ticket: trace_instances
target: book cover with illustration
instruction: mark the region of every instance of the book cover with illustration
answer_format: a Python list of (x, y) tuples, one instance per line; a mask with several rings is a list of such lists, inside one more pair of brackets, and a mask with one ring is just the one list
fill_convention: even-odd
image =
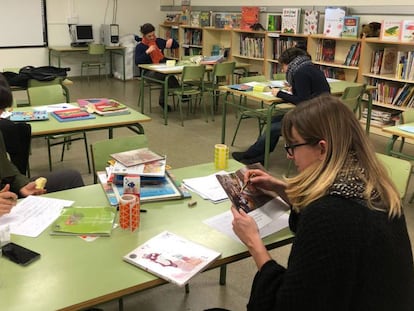
[(319, 25), (319, 11), (315, 10), (305, 10), (304, 14), (303, 29), (303, 33), (306, 34), (316, 34), (318, 33)]
[(382, 59), (382, 63), (380, 67), (380, 73), (381, 75), (386, 74), (395, 74), (398, 63), (397, 60), (397, 52), (398, 52), (396, 47), (385, 47), (384, 50)]
[(347, 9), (346, 11), (346, 7), (326, 7), (325, 10), (324, 29), (323, 34), (330, 37), (341, 37), (342, 31), (343, 31), (344, 19), (346, 15)]
[(129, 167), (132, 166), (146, 163), (164, 159), (165, 157), (154, 152), (147, 148), (141, 148), (139, 149), (131, 150), (112, 154), (110, 155), (111, 157), (125, 166)]
[(10, 117), (9, 116), (10, 121), (19, 122), (41, 121), (42, 121), (50, 119), (49, 118), (48, 113), (45, 109), (40, 111), (12, 111)]
[(243, 6), (241, 9), (241, 19), (240, 28), (246, 30), (251, 30), (251, 26), (259, 22), (259, 7), (255, 6)]
[(86, 235), (90, 234), (104, 236), (110, 236), (111, 234), (116, 214), (116, 209), (112, 207), (67, 207), (62, 210), (61, 214), (50, 227), (52, 228), (51, 235)]
[(161, 177), (165, 175), (166, 163), (165, 157), (164, 159), (128, 167), (119, 162), (115, 161), (114, 165), (110, 167), (112, 173), (117, 175), (136, 174), (141, 176), (156, 177)]
[(281, 29), (281, 20), (282, 18), (280, 14), (267, 14), (267, 30), (270, 31), (280, 31)]
[(87, 98), (83, 99), (78, 99), (77, 102), (80, 108), (86, 108), (92, 104), (99, 104), (106, 103), (110, 100), (107, 98)]
[(383, 20), (381, 26), (380, 39), (386, 41), (397, 41), (400, 39), (401, 27), (401, 21), (391, 20)]
[(344, 37), (357, 38), (359, 34), (359, 28), (360, 20), (359, 16), (345, 16), (344, 19), (344, 24), (342, 33), (342, 37)]
[(321, 60), (327, 62), (334, 62), (335, 58), (336, 41), (331, 39), (324, 39), (322, 43), (322, 55)]
[(401, 38), (400, 36), (401, 41), (408, 42), (414, 42), (414, 20), (403, 20), (401, 24)]
[(91, 119), (95, 118), (95, 116), (80, 108), (74, 108), (72, 109), (57, 110), (52, 112), (51, 111), (51, 115), (56, 118), (59, 122), (75, 121), (82, 120)]
[(208, 11), (201, 11), (199, 14), (199, 26), (202, 27), (211, 26), (211, 13)]
[(116, 115), (129, 114), (130, 112), (127, 106), (113, 99), (109, 99), (109, 100), (105, 102), (93, 103), (89, 104), (88, 108), (89, 108), (95, 113), (103, 116), (110, 115)]
[(124, 256), (123, 260), (155, 275), (179, 286), (184, 286), (190, 279), (203, 270), (212, 262), (222, 254), (216, 251), (182, 237), (167, 231), (164, 231), (150, 239), (146, 242)]
[(289, 33), (296, 34), (300, 32), (300, 30), (301, 8), (283, 8), (282, 12), (281, 31), (283, 33)]

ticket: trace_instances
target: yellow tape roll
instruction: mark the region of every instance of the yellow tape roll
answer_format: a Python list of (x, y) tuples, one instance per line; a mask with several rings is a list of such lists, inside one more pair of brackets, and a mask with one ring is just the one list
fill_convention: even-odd
[(218, 170), (222, 170), (227, 169), (228, 165), (229, 151), (229, 147), (224, 144), (216, 144), (215, 147), (214, 157), (215, 167)]

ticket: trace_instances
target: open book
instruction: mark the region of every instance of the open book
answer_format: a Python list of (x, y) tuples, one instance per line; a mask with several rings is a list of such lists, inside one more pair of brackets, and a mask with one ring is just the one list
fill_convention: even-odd
[(122, 164), (127, 167), (155, 161), (164, 159), (165, 157), (158, 154), (154, 152), (147, 148), (141, 148), (139, 149), (132, 150), (111, 154), (110, 156), (114, 159)]
[(86, 235), (90, 234), (104, 236), (110, 236), (115, 218), (116, 214), (116, 209), (112, 207), (68, 207), (63, 209), (61, 214), (52, 225), (52, 230), (50, 234), (55, 235)]
[(123, 257), (126, 262), (135, 265), (168, 281), (183, 287), (191, 278), (204, 269), (213, 261), (220, 256), (220, 253), (167, 231), (164, 231), (146, 242)]

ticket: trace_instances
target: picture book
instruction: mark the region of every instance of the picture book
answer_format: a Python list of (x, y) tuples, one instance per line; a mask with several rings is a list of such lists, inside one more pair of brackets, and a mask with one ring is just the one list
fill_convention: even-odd
[(51, 115), (56, 118), (59, 122), (76, 121), (80, 120), (91, 119), (95, 118), (95, 116), (80, 108), (74, 108), (72, 109), (57, 110), (52, 112), (51, 111)]
[(199, 27), (200, 25), (200, 12), (191, 11), (190, 16), (190, 25), (193, 27)]
[(281, 15), (279, 14), (268, 14), (267, 17), (267, 30), (270, 31), (280, 31), (281, 29)]
[(199, 15), (199, 23), (200, 27), (212, 26), (211, 25), (211, 20), (210, 22), (211, 14), (209, 11), (201, 11)]
[(52, 230), (50, 234), (55, 235), (91, 235), (110, 236), (111, 234), (116, 214), (116, 209), (112, 207), (67, 207), (62, 210), (60, 215), (51, 226)]
[(211, 65), (224, 61), (224, 55), (214, 55), (210, 56), (206, 56), (201, 59), (199, 63), (201, 64), (208, 65), (210, 64)]
[(321, 60), (327, 62), (333, 62), (335, 58), (335, 55), (336, 41), (332, 39), (324, 39), (322, 43), (322, 55)]
[(383, 20), (381, 26), (380, 39), (386, 41), (397, 41), (400, 39), (401, 27), (401, 21), (389, 20)]
[(382, 63), (380, 67), (380, 73), (381, 75), (386, 74), (395, 74), (398, 63), (397, 62), (397, 48), (395, 47), (385, 47), (384, 50), (382, 59)]
[(17, 122), (42, 121), (50, 119), (47, 111), (43, 110), (44, 111), (12, 111), (10, 117), (8, 118), (12, 121)]
[(246, 30), (250, 30), (251, 28), (250, 27), (255, 24), (259, 22), (259, 7), (257, 6), (242, 6), (241, 11), (241, 21), (240, 28)]
[(346, 37), (357, 38), (359, 34), (359, 20), (360, 20), (359, 16), (345, 16), (344, 18), (344, 22), (342, 34), (342, 37)]
[(246, 84), (236, 84), (232, 85), (229, 85), (229, 88), (241, 91), (251, 91), (253, 90), (253, 86)]
[(111, 157), (122, 164), (127, 167), (146, 163), (164, 159), (164, 156), (162, 156), (152, 151), (147, 148), (139, 148), (141, 149), (130, 150), (128, 151), (111, 154)]
[(341, 36), (343, 29), (344, 22), (344, 18), (346, 15), (346, 8), (344, 7), (326, 7), (325, 9), (324, 28), (323, 34), (327, 36), (334, 37), (341, 37)]
[(400, 39), (401, 41), (410, 42), (414, 42), (414, 20), (403, 20), (401, 24), (401, 34)]
[(166, 159), (164, 159), (133, 166), (128, 167), (119, 162), (115, 161), (114, 165), (110, 167), (111, 169), (111, 173), (118, 175), (135, 174), (142, 176), (155, 177), (161, 177), (165, 175)]
[(164, 231), (150, 239), (146, 242), (124, 256), (123, 260), (155, 275), (179, 286), (184, 286), (190, 279), (203, 270), (212, 262), (220, 256), (220, 253), (216, 251), (167, 231)]
[(303, 33), (306, 34), (316, 34), (318, 33), (319, 25), (319, 11), (317, 10), (305, 10), (304, 14), (303, 27)]
[(110, 100), (107, 98), (89, 98), (85, 99), (78, 99), (77, 102), (79, 106), (80, 107), (82, 108), (87, 107), (92, 104), (99, 104), (106, 103)]
[(96, 103), (89, 104), (88, 108), (95, 113), (102, 116), (114, 115), (129, 114), (130, 112), (127, 106), (115, 100), (111, 99), (107, 100), (109, 101)]
[(300, 32), (300, 30), (301, 8), (283, 8), (282, 12), (281, 31), (283, 33), (290, 33), (295, 34)]

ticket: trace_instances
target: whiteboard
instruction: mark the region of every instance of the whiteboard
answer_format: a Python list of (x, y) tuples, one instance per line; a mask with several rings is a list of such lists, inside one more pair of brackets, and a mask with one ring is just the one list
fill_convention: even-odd
[(0, 48), (21, 47), (26, 47), (47, 46), (46, 13), (45, 0), (0, 0), (0, 11), (2, 12), (0, 20)]

